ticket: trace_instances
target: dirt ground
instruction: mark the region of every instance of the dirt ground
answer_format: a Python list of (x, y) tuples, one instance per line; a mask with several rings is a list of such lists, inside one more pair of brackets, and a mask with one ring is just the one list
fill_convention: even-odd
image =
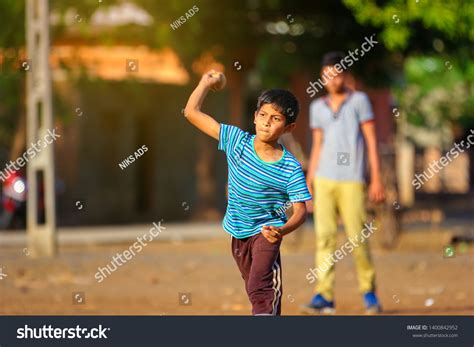
[[(5, 315), (244, 315), (250, 314), (250, 306), (243, 287), (243, 282), (231, 256), (229, 237), (224, 237), (207, 241), (169, 242), (158, 242), (150, 244), (132, 259), (119, 268), (100, 284), (94, 277), (98, 267), (105, 267), (116, 253), (126, 249), (131, 245), (69, 247), (61, 248), (59, 256), (54, 259), (33, 259), (20, 248), (0, 247), (0, 266), (6, 276), (0, 277), (0, 314)], [(457, 246), (454, 258), (443, 257), (443, 247), (449, 240), (449, 232), (439, 231), (418, 231), (403, 235), (395, 249), (388, 251), (378, 248), (374, 239), (372, 253), (376, 267), (378, 291), (385, 313), (389, 315), (470, 315), (474, 314), (474, 247), (469, 245)], [(296, 234), (285, 237), (283, 249), (283, 291), (282, 315), (299, 315), (299, 306), (309, 300), (313, 289), (305, 277), (313, 262), (314, 236), (310, 230), (301, 230)], [(354, 265), (351, 256), (347, 256), (336, 264), (336, 286), (335, 290), (337, 314), (348, 315), (364, 314), (362, 298), (358, 291)], [(339, 245), (344, 242), (344, 235), (340, 233)]]

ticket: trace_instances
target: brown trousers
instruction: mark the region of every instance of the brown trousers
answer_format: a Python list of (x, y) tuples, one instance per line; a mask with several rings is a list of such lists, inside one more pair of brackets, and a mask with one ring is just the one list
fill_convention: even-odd
[(282, 275), (280, 251), (281, 240), (273, 244), (268, 241), (261, 233), (243, 239), (239, 239), (232, 237), (232, 248), (233, 256), (243, 277), (247, 294), (252, 305), (252, 315), (281, 315)]

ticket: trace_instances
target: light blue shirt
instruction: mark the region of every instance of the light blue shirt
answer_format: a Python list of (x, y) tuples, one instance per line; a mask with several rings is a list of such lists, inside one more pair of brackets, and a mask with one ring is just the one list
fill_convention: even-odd
[(362, 92), (351, 92), (347, 97), (337, 112), (333, 112), (328, 103), (327, 97), (318, 98), (310, 104), (310, 125), (311, 129), (320, 128), (323, 132), (322, 146), (315, 177), (319, 177), (342, 181), (354, 181), (365, 182), (365, 153), (364, 140), (360, 125), (369, 121), (373, 121), (374, 117), (368, 96)]

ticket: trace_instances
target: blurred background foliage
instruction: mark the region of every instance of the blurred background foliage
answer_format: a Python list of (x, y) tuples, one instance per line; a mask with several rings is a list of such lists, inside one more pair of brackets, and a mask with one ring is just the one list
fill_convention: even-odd
[(473, 111), (474, 107), (473, 79), (474, 63), (470, 60), (464, 69), (458, 60), (446, 61), (438, 56), (416, 56), (407, 59), (404, 66), (404, 83), (396, 89), (396, 95), (400, 103), (400, 110), (407, 110), (402, 113), (408, 122), (405, 135), (421, 146), (427, 146), (440, 145), (445, 148), (449, 148), (457, 137), (463, 137), (463, 131), (458, 135), (455, 128), (468, 129), (474, 127)]
[[(344, 4), (351, 9), (358, 22), (365, 25), (370, 24), (382, 29), (381, 37), (386, 47), (391, 51), (402, 50), (422, 50), (429, 49), (432, 39), (441, 37), (456, 48), (467, 45), (474, 40), (474, 2), (464, 0), (391, 0), (385, 1), (363, 0), (343, 0)], [(425, 45), (419, 45), (424, 41)]]
[[(404, 108), (408, 121), (415, 126), (430, 129), (455, 121), (468, 128), (473, 125), (472, 98), (473, 65), (472, 61), (474, 30), (474, 2), (459, 0), (448, 1), (436, 0), (394, 0), (386, 1), (364, 0), (321, 1), (315, 2), (280, 0), (212, 1), (197, 2), (188, 0), (174, 1), (134, 0), (134, 4), (148, 13), (152, 19), (148, 25), (129, 24), (105, 27), (91, 26), (91, 21), (96, 12), (125, 3), (120, 0), (50, 0), (52, 43), (69, 42), (108, 45), (145, 45), (154, 49), (169, 47), (176, 51), (188, 71), (192, 71), (192, 63), (205, 52), (209, 52), (226, 66), (232, 66), (237, 61), (253, 71), (252, 80), (256, 89), (288, 85), (292, 74), (299, 71), (310, 71), (315, 78), (319, 73), (319, 59), (324, 52), (335, 49), (345, 51), (359, 47), (365, 38), (375, 33), (382, 44), (354, 65), (354, 73), (370, 87), (390, 86), (395, 92), (398, 104)], [(25, 1), (3, 0), (0, 4), (0, 47), (4, 52), (0, 77), (0, 146), (7, 149), (11, 141), (18, 117), (23, 111), (24, 74), (18, 67), (19, 60), (24, 54), (25, 30)], [(186, 21), (186, 29), (171, 30), (170, 25), (195, 5), (199, 7), (199, 20)], [(199, 76), (191, 74), (195, 82)]]

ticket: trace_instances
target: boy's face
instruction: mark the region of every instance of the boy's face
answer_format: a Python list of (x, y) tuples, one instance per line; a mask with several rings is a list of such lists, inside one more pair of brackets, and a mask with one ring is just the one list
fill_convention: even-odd
[(321, 76), (324, 81), (327, 82), (325, 86), (326, 90), (330, 93), (339, 93), (343, 91), (345, 86), (346, 72), (337, 73), (336, 69), (332, 66), (324, 66), (321, 72)]
[(262, 105), (260, 109), (255, 112), (254, 123), (256, 127), (256, 136), (263, 142), (270, 142), (278, 140), (281, 135), (286, 132), (292, 131), (295, 126), (295, 123), (292, 123), (286, 126), (286, 117), (282, 114), (271, 104), (266, 104)]

